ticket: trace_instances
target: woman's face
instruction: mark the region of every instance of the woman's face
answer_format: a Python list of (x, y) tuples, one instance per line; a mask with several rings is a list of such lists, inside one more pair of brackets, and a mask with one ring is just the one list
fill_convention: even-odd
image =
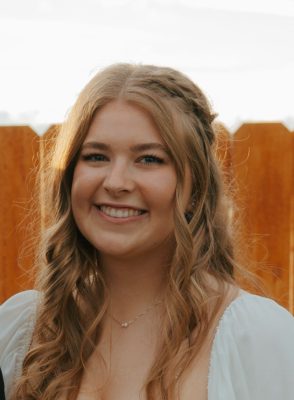
[[(174, 208), (174, 199), (177, 180), (176, 171), (167, 149), (161, 138), (157, 128), (148, 113), (139, 107), (123, 101), (112, 101), (102, 108), (93, 119), (86, 137), (81, 149), (80, 156), (75, 168), (71, 194), (73, 215), (79, 229), (84, 236), (101, 254), (123, 257), (145, 254), (159, 247), (167, 245), (165, 241), (174, 230), (173, 216)], [(191, 189), (191, 178), (188, 172), (183, 195), (183, 202), (187, 206), (189, 201)]]

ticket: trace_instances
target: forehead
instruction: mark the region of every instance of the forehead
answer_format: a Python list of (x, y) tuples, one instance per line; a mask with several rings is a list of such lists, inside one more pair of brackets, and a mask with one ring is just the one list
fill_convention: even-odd
[(114, 100), (107, 104), (97, 111), (92, 120), (85, 140), (97, 139), (102, 140), (128, 141), (126, 140), (137, 141), (144, 140), (155, 141), (163, 144), (163, 141), (160, 132), (150, 114), (142, 108), (132, 103), (120, 100)]

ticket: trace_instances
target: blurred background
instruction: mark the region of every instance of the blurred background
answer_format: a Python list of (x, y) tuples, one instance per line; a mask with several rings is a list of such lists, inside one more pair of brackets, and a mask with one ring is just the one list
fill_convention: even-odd
[(37, 204), (37, 212), (41, 216), (47, 200), (41, 195), (44, 182), (40, 182), (41, 192), (34, 196), (33, 190), (37, 172), (46, 151), (46, 143), (51, 141), (54, 127), (58, 129), (82, 88), (99, 69), (116, 62), (152, 63), (177, 68), (194, 80), (208, 96), (218, 117), (217, 130), (217, 154), (227, 183), (233, 190), (241, 235), (240, 251), (247, 249), (250, 256), (244, 265), (262, 280), (270, 296), (294, 313), (294, 50), (294, 0), (4, 0), (0, 0), (0, 205), (0, 302), (16, 292), (32, 287), (34, 277), (29, 275), (33, 261), (35, 244), (42, 229), (41, 223), (28, 215), (33, 199)]
[(40, 125), (61, 122), (83, 86), (98, 69), (111, 63), (120, 61), (158, 64), (172, 66), (186, 73), (206, 92), (221, 120), (229, 129), (234, 129), (244, 121), (281, 121), (294, 130), (293, 98), (294, 88), (294, 0), (64, 0), (0, 0), (0, 123)]

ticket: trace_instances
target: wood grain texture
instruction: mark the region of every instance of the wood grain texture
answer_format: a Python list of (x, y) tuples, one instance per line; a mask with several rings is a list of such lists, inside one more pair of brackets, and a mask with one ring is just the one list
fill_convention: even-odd
[(291, 203), (290, 226), (290, 254), (289, 259), (290, 257), (289, 274), (289, 310), (294, 316), (294, 130), (291, 133), (291, 144), (290, 148), (291, 156), (291, 164), (292, 162), (291, 171), (290, 183), (291, 187)]
[(38, 168), (39, 138), (29, 127), (19, 126), (15, 127), (0, 127), (0, 140), (1, 146), (0, 169), (0, 200), (1, 204), (0, 225), (0, 255), (1, 259), (0, 274), (0, 302), (15, 293), (22, 290), (28, 289), (32, 286), (32, 282), (27, 273), (32, 264), (33, 256), (31, 251), (26, 252), (25, 256), (21, 257), (22, 253), (29, 245), (32, 239), (29, 236), (31, 221), (28, 216), (28, 211), (30, 207), (30, 202), (35, 181), (35, 173), (34, 168)]
[(289, 296), (291, 279), (290, 256), (291, 220), (291, 196), (293, 189), (293, 171), (292, 167), (293, 155), (291, 149), (293, 145), (293, 136), (282, 124), (245, 124), (235, 133), (232, 145), (232, 163), (233, 173), (238, 192), (237, 201), (243, 215), (241, 222), (246, 227), (246, 232), (253, 240), (251, 247), (251, 255), (257, 267), (258, 274), (275, 300), (290, 310), (291, 306), (291, 296)]

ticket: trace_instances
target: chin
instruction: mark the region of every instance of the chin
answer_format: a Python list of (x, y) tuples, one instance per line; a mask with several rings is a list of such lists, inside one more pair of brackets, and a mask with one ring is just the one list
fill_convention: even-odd
[(94, 246), (101, 255), (114, 256), (120, 256), (118, 257), (125, 256), (129, 256), (133, 255), (136, 251), (136, 250), (133, 246), (129, 246), (123, 245), (122, 241), (114, 241), (105, 245), (98, 243), (94, 241), (91, 241), (92, 246)]
[(113, 248), (109, 250), (101, 249), (97, 249), (101, 257), (105, 256), (114, 258), (118, 258), (121, 260), (126, 259), (130, 259), (135, 256), (137, 256), (140, 254), (138, 253), (136, 254), (133, 250), (125, 249), (120, 249), (116, 248), (114, 252), (114, 250)]

